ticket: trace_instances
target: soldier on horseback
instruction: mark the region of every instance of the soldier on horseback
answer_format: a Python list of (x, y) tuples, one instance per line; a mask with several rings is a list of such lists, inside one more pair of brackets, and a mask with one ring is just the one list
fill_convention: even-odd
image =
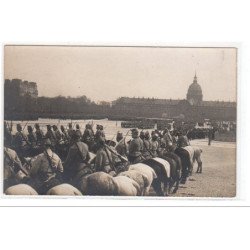
[[(16, 152), (10, 148), (4, 147), (4, 190), (5, 190), (9, 187), (20, 183), (22, 178), (26, 174), (21, 162)], [(24, 174), (23, 172), (24, 170)]]
[(97, 142), (97, 150), (95, 162), (95, 169), (96, 171), (100, 171), (108, 173), (111, 175), (115, 175), (116, 174), (115, 169), (115, 160), (114, 156), (108, 149), (105, 144), (105, 138), (100, 136)]
[(157, 157), (159, 148), (159, 140), (158, 142), (159, 137), (157, 133), (153, 131), (152, 135), (151, 144), (151, 149), (152, 157)]
[(68, 132), (69, 137), (71, 138), (74, 130), (73, 131), (72, 124), (73, 123), (69, 123), (68, 126), (69, 127), (67, 132)]
[(32, 126), (28, 126), (27, 128), (28, 132), (28, 135), (27, 135), (29, 143), (30, 143), (31, 147), (35, 147), (37, 143), (37, 139), (36, 135), (33, 131), (33, 130)]
[(177, 141), (177, 147), (183, 147), (190, 146), (190, 143), (186, 135), (185, 135), (180, 131), (178, 132), (177, 133), (178, 138)]
[(122, 156), (127, 157), (128, 152), (128, 148), (127, 144), (125, 140), (125, 138), (123, 138), (123, 136), (122, 132), (117, 132), (116, 140), (118, 143), (115, 148), (118, 153)]
[(53, 148), (55, 148), (56, 144), (56, 136), (54, 131), (52, 130), (51, 125), (47, 125), (47, 132), (45, 136), (45, 138), (49, 139), (51, 142), (52, 149)]
[(79, 134), (80, 134), (81, 139), (82, 137), (82, 132), (81, 132), (79, 124), (76, 124), (76, 130), (78, 133)]
[(61, 129), (62, 135), (61, 133), (62, 137), (62, 140), (66, 143), (68, 143), (70, 141), (70, 137), (69, 137), (68, 133), (63, 125), (61, 125)]
[(81, 135), (78, 131), (74, 131), (71, 138), (72, 142), (71, 146), (70, 146), (68, 154), (64, 164), (65, 171), (64, 174), (65, 179), (71, 181), (76, 182), (76, 180), (87, 173), (88, 173), (89, 169), (87, 168), (89, 159), (90, 159), (88, 147), (85, 143), (81, 141)]
[(44, 132), (40, 129), (40, 125), (37, 123), (36, 122), (35, 127), (36, 131), (35, 132), (37, 141), (37, 145), (42, 145), (42, 143), (44, 139)]
[(132, 139), (129, 145), (129, 153), (128, 158), (130, 162), (134, 164), (142, 161), (145, 158), (142, 156), (143, 146), (143, 142), (139, 136), (139, 131), (136, 129), (132, 129)]
[(28, 145), (28, 141), (27, 137), (22, 130), (22, 128), (21, 124), (17, 124), (16, 126), (17, 132), (14, 137), (13, 142), (13, 144), (16, 150), (17, 154), (23, 156), (25, 151), (26, 150)]
[(53, 125), (53, 129), (55, 136), (56, 140), (56, 144), (60, 144), (59, 143), (62, 139), (62, 135), (57, 126), (55, 125)]
[(9, 127), (7, 122), (4, 122), (4, 140), (5, 144), (3, 145), (7, 146), (11, 146), (12, 144), (13, 137), (11, 132), (12, 128), (11, 127), (13, 126)]
[(61, 175), (63, 172), (63, 166), (61, 160), (57, 154), (53, 152), (51, 148), (52, 146), (50, 139), (46, 139), (44, 143), (44, 152), (31, 159), (29, 163), (31, 167), (30, 172), (30, 177), (29, 179), (28, 177), (27, 184), (31, 186), (40, 194), (46, 194), (49, 189), (62, 183), (61, 179)]
[(149, 159), (152, 158), (151, 146), (150, 135), (148, 131), (146, 131), (144, 135), (143, 144), (143, 149), (142, 154), (145, 159)]
[(82, 138), (82, 141), (88, 145), (89, 149), (89, 150), (93, 150), (92, 149), (94, 142), (94, 133), (92, 129), (91, 124), (87, 124), (86, 123), (85, 128)]

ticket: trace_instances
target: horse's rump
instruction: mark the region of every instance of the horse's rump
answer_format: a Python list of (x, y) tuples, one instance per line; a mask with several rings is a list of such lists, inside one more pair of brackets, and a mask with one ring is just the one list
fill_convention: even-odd
[(191, 165), (194, 160), (194, 156), (195, 156), (194, 152), (195, 152), (194, 148), (191, 146), (188, 146), (184, 147), (184, 151), (185, 149), (189, 154), (190, 160)]
[(38, 194), (35, 189), (34, 189), (30, 186), (26, 184), (19, 184), (9, 187), (6, 191), (5, 189), (5, 194), (8, 195), (38, 195)]
[(55, 186), (48, 190), (47, 195), (60, 195), (71, 196), (82, 195), (80, 191), (73, 186), (69, 184), (65, 183)]
[(154, 160), (154, 158), (153, 158), (143, 161), (143, 164), (145, 164), (150, 167), (154, 170), (158, 178), (162, 179), (163, 178), (169, 178), (170, 174), (170, 168), (169, 170), (169, 174), (167, 171), (163, 163), (158, 160)]

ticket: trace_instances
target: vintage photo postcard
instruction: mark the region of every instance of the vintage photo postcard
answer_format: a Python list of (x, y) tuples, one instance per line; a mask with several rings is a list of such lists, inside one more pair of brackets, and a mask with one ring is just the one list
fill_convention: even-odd
[(68, 46), (42, 46), (6, 45), (4, 49), (4, 144), (2, 176), (2, 188), (4, 196), (17, 195), (101, 196), (156, 197), (167, 199), (171, 197), (198, 197), (231, 198), (236, 197), (236, 138), (237, 116), (237, 47), (176, 47)]

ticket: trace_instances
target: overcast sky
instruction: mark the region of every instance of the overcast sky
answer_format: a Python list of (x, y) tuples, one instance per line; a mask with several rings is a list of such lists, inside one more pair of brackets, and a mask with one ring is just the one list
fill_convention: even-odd
[(92, 100), (97, 101), (105, 100), (112, 101), (121, 96), (138, 97), (145, 97), (181, 99), (186, 98), (187, 89), (192, 82), (196, 70), (199, 84), (201, 85), (203, 92), (203, 100), (213, 100), (236, 101), (236, 50), (227, 48), (160, 48), (116, 47), (76, 47), (34, 46), (5, 46), (5, 79), (9, 79), (18, 78), (29, 81), (33, 81), (37, 83), (39, 96), (78, 96), (85, 95)]

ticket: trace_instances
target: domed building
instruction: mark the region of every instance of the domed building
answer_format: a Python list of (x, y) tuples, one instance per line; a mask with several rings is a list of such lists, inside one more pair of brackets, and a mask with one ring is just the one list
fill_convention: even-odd
[(192, 105), (200, 105), (202, 103), (203, 97), (201, 86), (198, 84), (197, 79), (196, 72), (194, 78), (194, 79), (192, 84), (189, 86), (186, 98), (187, 98), (187, 101)]
[(203, 95), (201, 86), (198, 84), (196, 72), (192, 84), (188, 87), (188, 91), (186, 95), (186, 99), (167, 99), (145, 98), (141, 98), (121, 97), (116, 100), (112, 103), (112, 114), (117, 117), (122, 114), (126, 117), (132, 118), (131, 117), (164, 118), (171, 118), (180, 117), (181, 115), (185, 117), (185, 120), (194, 121), (202, 121), (202, 119), (221, 120), (227, 120), (236, 121), (236, 112), (237, 106), (236, 102), (214, 101), (209, 101), (203, 100)]

